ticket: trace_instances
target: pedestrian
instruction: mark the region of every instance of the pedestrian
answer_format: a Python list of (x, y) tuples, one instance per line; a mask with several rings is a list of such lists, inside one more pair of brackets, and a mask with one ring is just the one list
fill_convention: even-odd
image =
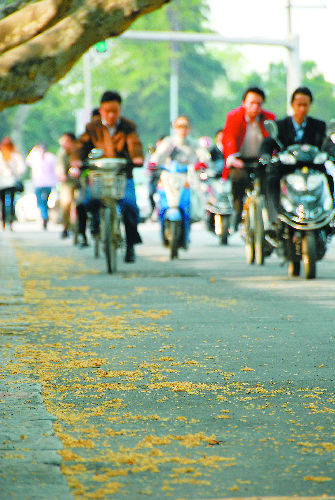
[(47, 230), (48, 219), (49, 221), (48, 212), (48, 199), (52, 189), (57, 185), (58, 181), (56, 174), (56, 155), (47, 151), (45, 144), (37, 144), (32, 149), (27, 156), (26, 161), (27, 165), (31, 168), (33, 185), (34, 187), (37, 200), (37, 204), (40, 211), (43, 222), (43, 228)]
[(71, 167), (71, 157), (76, 151), (77, 142), (75, 134), (72, 132), (64, 132), (59, 140), (60, 149), (57, 153), (56, 172), (60, 185), (59, 198), (61, 213), (61, 218), (63, 226), (63, 230), (61, 234), (62, 239), (68, 237), (71, 223), (71, 208), (74, 204), (75, 200), (75, 190), (80, 188), (78, 179), (75, 178), (69, 175), (69, 171)]
[[(24, 159), (20, 152), (16, 149), (10, 137), (5, 136), (0, 143), (0, 197), (2, 217), (2, 224), (5, 230), (6, 222), (9, 222), (11, 231), (12, 229), (12, 225), (15, 218), (15, 211), (14, 200), (15, 192), (23, 190), (21, 179), (26, 170)], [(6, 200), (8, 196), (9, 200), (9, 213), (7, 214)]]
[(227, 114), (223, 133), (222, 142), (225, 159), (225, 165), (223, 171), (223, 178), (226, 179), (229, 174), (232, 184), (232, 192), (235, 212), (234, 229), (237, 230), (241, 221), (243, 204), (246, 188), (251, 186), (250, 176), (248, 171), (244, 166), (244, 161), (239, 156), (245, 159), (255, 159), (258, 155), (259, 149), (264, 139), (268, 134), (264, 127), (264, 120), (274, 120), (276, 116), (272, 113), (263, 109), (263, 104), (265, 101), (265, 94), (263, 90), (257, 87), (249, 87), (244, 93), (241, 106), (231, 111)]
[[(138, 229), (139, 217), (139, 211), (136, 201), (135, 187), (132, 172), (134, 167), (139, 167), (143, 165), (144, 158), (142, 146), (135, 123), (121, 115), (121, 109), (122, 99), (119, 92), (109, 90), (104, 92), (101, 98), (99, 110), (100, 115), (88, 124), (84, 133), (80, 139), (79, 157), (82, 161), (86, 159), (92, 148), (102, 149), (104, 157), (126, 159), (127, 184), (124, 199), (120, 200), (119, 204), (125, 227), (126, 245), (125, 263), (135, 262), (136, 258), (134, 246), (142, 242)], [(99, 201), (91, 198), (76, 206), (79, 220), (80, 232), (85, 246), (86, 238), (86, 217), (87, 211), (91, 211), (93, 224), (93, 233), (99, 231)]]

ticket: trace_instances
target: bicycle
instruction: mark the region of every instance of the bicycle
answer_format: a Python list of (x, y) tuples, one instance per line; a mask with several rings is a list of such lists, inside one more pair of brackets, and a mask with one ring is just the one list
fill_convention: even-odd
[(245, 159), (241, 158), (244, 162), (244, 168), (247, 168), (250, 172), (253, 186), (252, 189), (247, 191), (247, 197), (243, 207), (242, 224), (245, 241), (245, 251), (247, 264), (251, 264), (255, 262), (259, 265), (263, 265), (265, 257), (270, 255), (272, 251), (271, 247), (267, 243), (265, 239), (265, 232), (269, 226), (269, 222), (266, 201), (263, 188), (265, 173), (265, 168), (266, 164), (257, 159)]
[(102, 204), (100, 211), (100, 233), (94, 237), (94, 250), (95, 256), (99, 256), (99, 250), (100, 240), (102, 240), (106, 261), (108, 274), (115, 273), (117, 269), (117, 250), (121, 245), (123, 240), (121, 233), (121, 214), (118, 205), (118, 201), (124, 198), (127, 180), (125, 171), (125, 167), (127, 162), (125, 159), (111, 158), (101, 158), (97, 159), (88, 159), (89, 173), (89, 184), (92, 197), (101, 200)]

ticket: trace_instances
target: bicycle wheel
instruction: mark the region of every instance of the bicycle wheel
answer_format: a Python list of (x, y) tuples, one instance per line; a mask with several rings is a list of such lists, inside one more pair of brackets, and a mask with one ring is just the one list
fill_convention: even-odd
[(73, 245), (75, 245), (75, 247), (78, 243), (78, 239), (79, 231), (78, 221), (77, 220), (73, 222), (72, 222), (71, 226), (71, 230), (73, 238)]
[(245, 235), (245, 251), (246, 261), (248, 265), (253, 264), (255, 259), (254, 236), (253, 234), (252, 221), (255, 218), (252, 216), (253, 206), (250, 200), (245, 217), (244, 225)]
[(117, 246), (116, 241), (114, 237), (115, 233), (115, 225), (117, 221), (116, 215), (116, 211), (115, 207), (106, 207), (104, 211), (104, 228), (105, 232), (104, 235), (105, 239), (104, 243), (105, 247), (105, 252), (107, 268), (107, 272), (111, 274), (112, 273), (116, 272), (117, 266), (116, 254), (117, 250)]
[(255, 257), (256, 262), (259, 266), (264, 264), (264, 250), (265, 242), (264, 227), (262, 213), (262, 206), (260, 200), (257, 200), (256, 208), (255, 213), (255, 233), (254, 237)]
[(76, 205), (72, 203), (70, 211), (70, 227), (73, 239), (73, 244), (76, 245), (78, 244), (79, 224), (76, 210)]
[(93, 236), (94, 242), (94, 257), (97, 258), (99, 257), (99, 253), (100, 239), (100, 234), (96, 234)]

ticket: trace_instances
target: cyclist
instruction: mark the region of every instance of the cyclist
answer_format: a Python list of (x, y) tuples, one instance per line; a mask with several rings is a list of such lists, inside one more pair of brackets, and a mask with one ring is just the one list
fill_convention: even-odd
[[(108, 90), (102, 94), (99, 108), (100, 118), (98, 116), (87, 125), (84, 133), (79, 140), (79, 156), (81, 160), (85, 160), (92, 149), (97, 148), (103, 150), (103, 156), (109, 158), (121, 158), (127, 160), (127, 182), (125, 196), (119, 203), (125, 227), (126, 239), (126, 249), (125, 262), (134, 262), (136, 258), (135, 254), (134, 245), (142, 242), (137, 226), (139, 221), (139, 210), (136, 202), (135, 189), (132, 172), (133, 168), (142, 166), (144, 159), (142, 145), (137, 132), (136, 125), (131, 121), (121, 116), (121, 109), (122, 99), (119, 92)], [(99, 231), (99, 220), (97, 216), (99, 208), (97, 201), (88, 198), (77, 206), (78, 219), (85, 220), (87, 209), (93, 213), (93, 232)], [(81, 230), (85, 230), (84, 223)]]
[(227, 178), (229, 174), (232, 184), (232, 190), (235, 212), (235, 216), (234, 229), (237, 230), (242, 217), (243, 201), (246, 189), (250, 184), (250, 179), (248, 170), (244, 168), (244, 162), (238, 156), (238, 154), (245, 158), (253, 158), (257, 157), (259, 148), (265, 138), (268, 134), (264, 127), (264, 121), (267, 119), (274, 120), (276, 115), (263, 109), (263, 104), (265, 100), (265, 94), (263, 90), (257, 87), (249, 87), (244, 93), (241, 106), (231, 111), (227, 114), (224, 128), (222, 141), (225, 160), (225, 166), (223, 172), (223, 178)]

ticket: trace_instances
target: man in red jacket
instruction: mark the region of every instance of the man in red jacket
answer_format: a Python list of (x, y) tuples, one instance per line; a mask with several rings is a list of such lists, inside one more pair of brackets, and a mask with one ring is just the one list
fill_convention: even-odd
[(225, 164), (222, 177), (226, 180), (229, 174), (232, 184), (232, 193), (234, 201), (235, 215), (234, 227), (236, 231), (241, 220), (245, 190), (250, 184), (250, 179), (248, 170), (244, 166), (244, 162), (239, 156), (245, 159), (252, 159), (258, 156), (258, 152), (264, 138), (269, 136), (264, 127), (264, 121), (268, 119), (273, 121), (276, 117), (273, 113), (263, 110), (262, 106), (265, 100), (265, 94), (263, 90), (257, 87), (250, 87), (244, 93), (241, 106), (231, 111), (227, 114), (222, 141), (225, 160)]

